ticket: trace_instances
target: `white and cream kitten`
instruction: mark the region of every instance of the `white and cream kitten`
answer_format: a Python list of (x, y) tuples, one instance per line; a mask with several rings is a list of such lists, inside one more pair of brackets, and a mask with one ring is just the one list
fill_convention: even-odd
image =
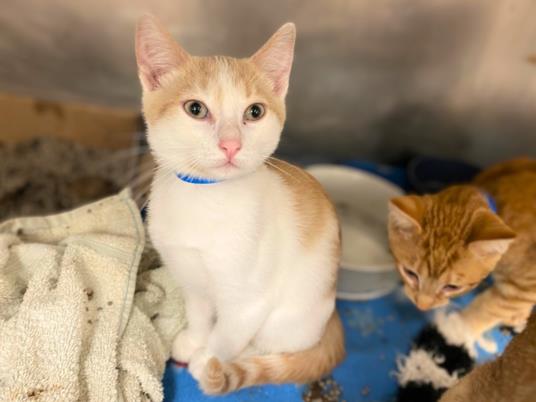
[(136, 39), (136, 54), (143, 91), (143, 107), (150, 146), (158, 166), (152, 186), (148, 214), (148, 226), (153, 243), (184, 292), (188, 325), (175, 339), (172, 352), (173, 359), (189, 363), (189, 369), (206, 393), (223, 393), (254, 384), (311, 381), (330, 371), (344, 358), (344, 337), (340, 321), (335, 309), (335, 287), (340, 251), (339, 227), (333, 207), (318, 183), (301, 169), (269, 157), (278, 145), (285, 118), (285, 100), (293, 57), (295, 26), (289, 23), (282, 26), (264, 46), (250, 58), (192, 57), (175, 42), (154, 17), (146, 16), (139, 22)]

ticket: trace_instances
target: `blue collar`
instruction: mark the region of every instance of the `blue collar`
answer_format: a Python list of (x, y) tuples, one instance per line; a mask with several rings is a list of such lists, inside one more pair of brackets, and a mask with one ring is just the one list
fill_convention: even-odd
[(487, 202), (488, 206), (492, 212), (497, 213), (498, 210), (497, 205), (495, 200), (491, 195), (491, 194), (485, 191), (481, 191), (483, 195)]
[(204, 178), (187, 175), (188, 174), (175, 173), (176, 177), (185, 182), (193, 184), (214, 184), (220, 182), (219, 180)]

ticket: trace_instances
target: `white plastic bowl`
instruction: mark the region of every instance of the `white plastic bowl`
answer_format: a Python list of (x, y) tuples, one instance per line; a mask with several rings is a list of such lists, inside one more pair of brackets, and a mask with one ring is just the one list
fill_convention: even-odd
[(322, 164), (310, 166), (307, 171), (319, 181), (335, 204), (341, 225), (342, 237), (342, 258), (337, 290), (337, 296), (342, 299), (357, 300), (363, 300), (382, 296), (390, 292), (397, 286), (399, 279), (388, 245), (387, 229), (388, 199), (403, 194), (400, 188), (378, 176), (353, 168), (336, 165)]

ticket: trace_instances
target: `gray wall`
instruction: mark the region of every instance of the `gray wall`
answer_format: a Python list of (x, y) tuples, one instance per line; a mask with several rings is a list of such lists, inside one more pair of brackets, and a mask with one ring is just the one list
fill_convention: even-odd
[(536, 52), (536, 0), (310, 0), (306, 1), (194, 0), (134, 0), (47, 0), (2, 0), (0, 18), (0, 90), (63, 100), (79, 100), (113, 105), (138, 107), (140, 94), (133, 53), (133, 33), (135, 21), (145, 10), (158, 15), (187, 49), (195, 54), (223, 53), (238, 56), (250, 55), (279, 25), (288, 20), (296, 22), (298, 29), (297, 52), (288, 101), (289, 117), (282, 147), (287, 153), (302, 154), (320, 153), (335, 157), (361, 157), (379, 160), (391, 160), (409, 152), (423, 152), (460, 157), (480, 163), (488, 163), (520, 154), (536, 155), (536, 65), (528, 61)]

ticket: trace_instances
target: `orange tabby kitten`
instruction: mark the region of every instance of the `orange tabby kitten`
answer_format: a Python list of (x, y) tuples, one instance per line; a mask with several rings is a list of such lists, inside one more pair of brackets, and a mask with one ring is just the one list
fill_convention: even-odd
[[(420, 309), (425, 310), (447, 304), (449, 299), (475, 288), (490, 272), (494, 272), (494, 285), (479, 295), (461, 315), (477, 337), (499, 323), (521, 328), (529, 316), (536, 299), (536, 160), (519, 159), (494, 166), (481, 173), (471, 185), (453, 186), (433, 195), (397, 197), (390, 201), (389, 230), (390, 244), (400, 273), (404, 281), (406, 294)], [(488, 193), (495, 199), (498, 207), (498, 213), (494, 213), (488, 204)]]
[(501, 402), (505, 401), (512, 402), (530, 402), (536, 400), (536, 314), (533, 314), (528, 323), (527, 328), (510, 343), (503, 354), (495, 360), (476, 368), (451, 389), (444, 394), (440, 402)]

